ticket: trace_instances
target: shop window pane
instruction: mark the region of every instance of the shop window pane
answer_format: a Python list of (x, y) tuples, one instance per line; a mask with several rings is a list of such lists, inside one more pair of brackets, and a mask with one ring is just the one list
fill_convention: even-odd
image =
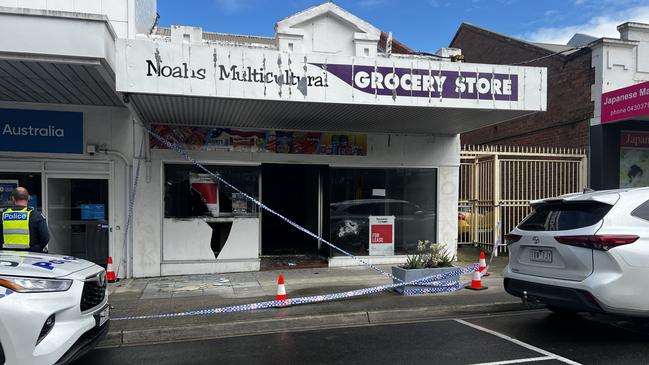
[(99, 265), (106, 265), (109, 253), (109, 222), (110, 212), (108, 179), (47, 178), (48, 202), (48, 223), (50, 234), (50, 241), (48, 247), (50, 253), (79, 257), (93, 262)]
[(18, 173), (10, 172), (0, 172), (0, 211), (12, 205), (10, 199), (14, 186), (23, 186), (28, 190), (31, 198), (28, 205), (34, 207), (40, 211), (42, 211), (42, 193), (41, 173), (28, 173), (22, 172)]
[[(208, 174), (193, 165), (183, 164), (166, 164), (164, 168), (165, 180), (164, 200), (165, 204), (165, 218), (216, 217), (258, 216), (258, 207), (243, 196), (230, 188), (219, 183)], [(231, 184), (257, 200), (259, 188), (259, 166), (205, 165), (210, 171), (220, 176)]]
[[(369, 216), (395, 216), (395, 254), (411, 254), (416, 248), (418, 240), (436, 240), (437, 176), (437, 169), (380, 169), (330, 168), (330, 236), (333, 243), (356, 255), (369, 255)], [(342, 255), (336, 251), (331, 251), (335, 255)]]

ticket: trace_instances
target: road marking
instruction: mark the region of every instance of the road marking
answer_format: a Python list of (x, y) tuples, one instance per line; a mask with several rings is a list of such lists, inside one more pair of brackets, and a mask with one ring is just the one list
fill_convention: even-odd
[(551, 356), (544, 356), (542, 357), (529, 358), (519, 359), (509, 360), (503, 361), (499, 361), (486, 363), (472, 364), (473, 365), (499, 365), (512, 364), (523, 363), (539, 361), (551, 360), (555, 360), (555, 357)]
[(526, 343), (516, 339), (492, 330), (486, 328), (481, 326), (476, 325), (461, 319), (455, 319), (456, 322), (460, 323), (473, 328), (490, 334), (511, 342), (528, 349), (542, 354), (551, 357), (552, 359), (560, 361), (568, 364), (575, 365), (582, 365), (579, 363), (550, 352)]

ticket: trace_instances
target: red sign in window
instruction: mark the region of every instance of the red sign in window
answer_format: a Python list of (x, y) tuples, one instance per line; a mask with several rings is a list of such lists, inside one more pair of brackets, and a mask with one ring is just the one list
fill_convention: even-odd
[(391, 224), (375, 224), (371, 226), (371, 244), (393, 244), (392, 230), (393, 231)]

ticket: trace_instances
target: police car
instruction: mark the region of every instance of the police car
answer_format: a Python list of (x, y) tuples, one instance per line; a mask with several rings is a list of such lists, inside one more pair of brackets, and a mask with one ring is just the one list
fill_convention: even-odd
[(0, 365), (65, 364), (75, 360), (93, 348), (108, 332), (109, 309), (105, 269), (91, 262), (73, 257), (27, 252), (0, 250)]

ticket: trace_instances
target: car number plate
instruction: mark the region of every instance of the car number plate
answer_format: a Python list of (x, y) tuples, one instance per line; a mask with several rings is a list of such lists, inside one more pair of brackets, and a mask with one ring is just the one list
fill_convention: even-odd
[(109, 319), (110, 313), (110, 306), (108, 305), (94, 315), (96, 320), (97, 326), (100, 327), (104, 325)]
[(552, 263), (552, 251), (548, 249), (530, 249), (530, 261), (538, 262), (551, 263)]

